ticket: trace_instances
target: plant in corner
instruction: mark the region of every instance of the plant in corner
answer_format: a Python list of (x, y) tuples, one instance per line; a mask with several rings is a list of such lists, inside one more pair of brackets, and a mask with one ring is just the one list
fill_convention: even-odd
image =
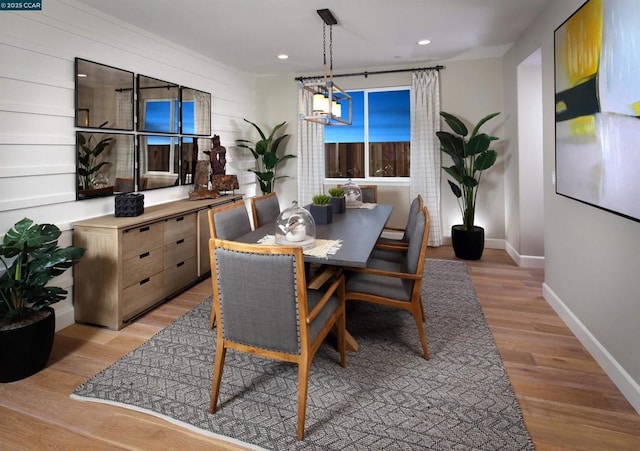
[(258, 132), (261, 138), (260, 140), (254, 143), (248, 140), (236, 140), (238, 147), (246, 148), (250, 150), (256, 161), (256, 169), (250, 169), (248, 170), (255, 173), (263, 195), (273, 192), (275, 181), (281, 178), (285, 178), (288, 176), (277, 176), (277, 167), (285, 160), (297, 157), (294, 155), (286, 154), (282, 156), (278, 156), (278, 147), (289, 134), (282, 134), (276, 138), (278, 132), (286, 123), (286, 121), (276, 125), (272, 130), (268, 138), (258, 125), (246, 119), (243, 120), (252, 125)]
[(316, 224), (328, 224), (332, 222), (333, 207), (331, 203), (331, 196), (326, 194), (317, 194), (312, 197), (312, 203), (310, 206), (310, 212), (313, 217)]
[(50, 280), (66, 271), (84, 255), (84, 249), (70, 246), (61, 249), (58, 245), (58, 239), (61, 233), (58, 227), (52, 224), (35, 224), (31, 219), (25, 218), (15, 224), (4, 236), (0, 249), (0, 258), (4, 271), (0, 276), (0, 382), (7, 382), (21, 379), (37, 372), (46, 365), (51, 351), (55, 330), (55, 313), (50, 305), (66, 298), (67, 291), (61, 288), (46, 285)]
[(344, 213), (346, 210), (346, 204), (345, 191), (338, 187), (329, 189), (329, 194), (331, 198), (331, 203), (333, 207), (333, 213)]
[(479, 132), (480, 128), (489, 120), (500, 114), (499, 112), (490, 114), (481, 119), (475, 126), (470, 134), (465, 124), (458, 117), (446, 112), (439, 113), (453, 132), (440, 131), (436, 133), (441, 145), (441, 150), (451, 157), (454, 165), (442, 168), (454, 180), (448, 180), (449, 185), (458, 202), (462, 215), (463, 224), (452, 226), (452, 242), (456, 256), (463, 259), (476, 260), (481, 257), (484, 247), (484, 229), (474, 224), (477, 195), (482, 173), (494, 165), (497, 158), (497, 152), (490, 148), (491, 142), (499, 138)]

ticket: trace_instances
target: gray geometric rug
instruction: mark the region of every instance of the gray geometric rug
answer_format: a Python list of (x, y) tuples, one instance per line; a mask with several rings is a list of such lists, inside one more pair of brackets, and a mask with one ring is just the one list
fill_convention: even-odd
[(252, 448), (322, 450), (346, 449), (365, 450), (459, 449), (464, 450), (534, 450), (522, 419), (522, 415), (475, 294), (466, 266), (462, 262), (427, 259), (422, 296), (427, 318), (425, 328), (430, 354), (430, 361), (423, 360), (415, 323), (409, 312), (363, 303), (348, 305), (347, 328), (359, 344), (359, 351), (347, 353), (347, 368), (340, 367), (338, 353), (330, 342), (323, 344), (313, 360), (310, 373), (304, 442), (296, 442), (297, 365), (268, 360), (229, 350), (226, 357), (218, 409), (215, 414), (208, 414), (216, 333), (208, 328), (211, 299), (203, 302), (145, 343), (76, 389), (72, 398), (114, 404), (148, 413), (212, 436), (222, 436)]

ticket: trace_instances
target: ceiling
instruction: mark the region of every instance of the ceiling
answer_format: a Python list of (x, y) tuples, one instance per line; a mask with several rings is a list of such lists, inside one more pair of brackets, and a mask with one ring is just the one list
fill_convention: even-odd
[[(551, 0), (215, 0), (76, 0), (82, 3), (207, 56), (228, 66), (258, 75), (299, 74), (322, 71), (323, 22), (315, 10), (329, 8), (339, 23), (333, 26), (333, 65), (336, 73), (357, 69), (364, 70), (456, 59), (467, 59), (502, 56), (507, 49), (536, 18)], [(420, 39), (431, 39), (431, 44), (424, 46), (416, 45)], [(277, 60), (277, 54), (290, 55), (286, 60)], [(330, 32), (327, 27), (327, 47)]]

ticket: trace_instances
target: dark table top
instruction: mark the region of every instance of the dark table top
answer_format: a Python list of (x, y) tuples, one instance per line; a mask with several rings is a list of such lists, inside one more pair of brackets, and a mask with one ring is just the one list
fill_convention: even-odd
[[(341, 266), (366, 267), (367, 261), (391, 214), (393, 205), (377, 204), (375, 208), (371, 209), (357, 208), (348, 208), (344, 214), (333, 214), (333, 220), (331, 224), (322, 225), (316, 224), (316, 239), (337, 240), (342, 240), (342, 246), (336, 253), (325, 258), (305, 255), (305, 262)], [(266, 235), (275, 235), (275, 222), (274, 221), (236, 239), (238, 242), (255, 243)]]

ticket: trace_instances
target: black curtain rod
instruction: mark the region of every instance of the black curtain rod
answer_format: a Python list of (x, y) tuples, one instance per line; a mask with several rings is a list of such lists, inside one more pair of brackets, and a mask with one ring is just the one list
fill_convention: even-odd
[[(335, 78), (339, 77), (358, 76), (363, 76), (366, 78), (370, 75), (387, 74), (391, 73), (410, 72), (422, 70), (441, 70), (446, 67), (439, 65), (438, 66), (419, 68), (403, 69), (376, 71), (369, 72), (367, 71), (355, 73), (335, 74), (332, 76)], [(321, 78), (323, 78), (323, 75), (314, 76), (298, 77), (295, 78), (296, 81), (303, 81)]]

